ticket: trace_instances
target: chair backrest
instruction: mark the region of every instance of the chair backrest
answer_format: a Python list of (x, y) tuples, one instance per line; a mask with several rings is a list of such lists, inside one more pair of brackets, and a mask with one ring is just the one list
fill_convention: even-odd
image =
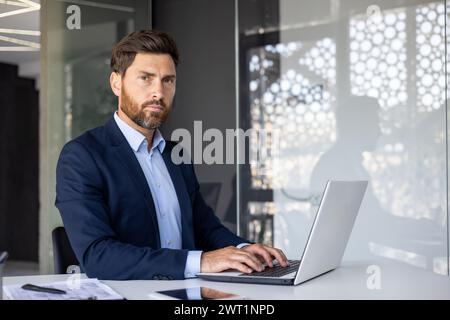
[(54, 268), (56, 274), (62, 274), (71, 273), (68, 270), (69, 266), (79, 266), (79, 263), (75, 255), (71, 246), (64, 227), (56, 227), (52, 232), (53, 249), (54, 261)]

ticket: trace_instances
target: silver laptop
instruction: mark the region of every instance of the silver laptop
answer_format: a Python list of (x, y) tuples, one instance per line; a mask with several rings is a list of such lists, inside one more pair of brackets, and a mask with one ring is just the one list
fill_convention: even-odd
[(340, 266), (341, 261), (369, 181), (328, 181), (326, 186), (307, 241), (301, 260), (290, 260), (290, 266), (284, 267), (275, 264), (273, 268), (266, 267), (262, 272), (253, 272), (249, 274), (229, 271), (216, 273), (199, 273), (198, 277), (208, 280), (230, 282), (238, 282), (262, 284), (296, 285), (330, 271)]

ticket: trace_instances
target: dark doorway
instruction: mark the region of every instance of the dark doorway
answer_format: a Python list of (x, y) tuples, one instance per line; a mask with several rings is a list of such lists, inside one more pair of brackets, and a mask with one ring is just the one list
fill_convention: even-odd
[(38, 218), (39, 204), (39, 133), (39, 95), (36, 89), (35, 80), (18, 76), (18, 66), (0, 63), (0, 104), (1, 108), (0, 127), (0, 251), (5, 250), (9, 252), (11, 260), (38, 261), (38, 234), (39, 222)]

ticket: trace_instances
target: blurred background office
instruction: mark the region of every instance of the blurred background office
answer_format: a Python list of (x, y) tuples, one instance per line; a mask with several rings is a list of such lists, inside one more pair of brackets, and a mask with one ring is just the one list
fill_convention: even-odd
[(227, 226), (245, 237), (281, 247), (291, 258), (300, 258), (327, 179), (369, 179), (370, 183), (344, 257), (349, 260), (396, 261), (441, 274), (449, 274), (448, 179), (447, 55), (449, 37), (446, 29), (449, 5), (445, 1), (409, 0), (175, 0), (41, 0), (0, 0), (0, 149), (0, 249), (11, 253), (5, 274), (53, 273), (52, 229), (62, 224), (54, 204), (56, 162), (63, 144), (88, 129), (103, 124), (118, 106), (108, 83), (110, 51), (116, 42), (131, 31), (147, 28), (161, 29), (175, 37), (181, 54), (173, 112), (161, 131), (168, 140), (175, 129), (182, 128), (194, 133), (194, 121), (201, 120), (203, 129), (215, 128), (221, 131), (238, 128), (265, 131), (266, 137), (251, 134), (245, 142), (248, 158), (264, 149), (265, 156), (255, 163), (237, 164), (197, 164), (196, 168), (202, 191), (208, 202)]

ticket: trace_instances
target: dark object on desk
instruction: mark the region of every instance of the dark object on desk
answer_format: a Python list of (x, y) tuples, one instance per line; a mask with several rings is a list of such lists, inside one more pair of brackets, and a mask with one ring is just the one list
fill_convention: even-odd
[(221, 188), (221, 183), (217, 182), (201, 182), (203, 183), (199, 183), (200, 188), (200, 192), (204, 199), (207, 205), (209, 205), (213, 210), (217, 215), (217, 212), (218, 204)]
[(44, 287), (30, 284), (26, 284), (21, 287), (21, 288), (25, 290), (35, 291), (40, 292), (50, 293), (57, 294), (66, 294), (66, 291), (54, 288)]
[(74, 265), (78, 266), (79, 263), (75, 255), (71, 246), (64, 227), (56, 227), (52, 232), (53, 249), (54, 259), (54, 270), (56, 274), (66, 274), (69, 266)]
[(0, 253), (0, 300), (4, 299), (3, 298), (3, 294), (2, 277), (2, 273), (3, 267), (8, 257), (8, 253), (5, 251), (1, 252)]

